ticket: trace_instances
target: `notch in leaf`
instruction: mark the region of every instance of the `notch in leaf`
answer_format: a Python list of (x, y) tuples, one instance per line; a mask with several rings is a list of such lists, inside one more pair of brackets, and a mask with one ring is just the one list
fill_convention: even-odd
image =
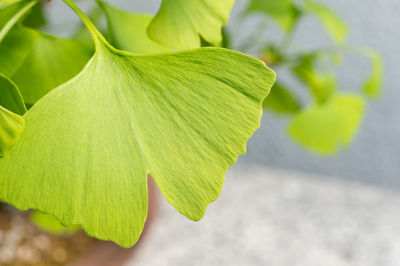
[(113, 48), (71, 0), (65, 0), (84, 21), (95, 42), (96, 52), (84, 69), (73, 79), (53, 90), (36, 103), (25, 115), (27, 126), (19, 141), (0, 162), (0, 199), (21, 209), (34, 208), (53, 215), (66, 225), (80, 224), (87, 233), (100, 239), (111, 240), (124, 247), (132, 246), (140, 236), (147, 214), (147, 174), (151, 174), (166, 199), (181, 213), (193, 220), (201, 219), (208, 204), (216, 200), (221, 190), (227, 168), (235, 163), (238, 156), (244, 153), (247, 140), (259, 126), (263, 102), (275, 80), (275, 74), (260, 61), (237, 52), (219, 48), (204, 48), (190, 51), (155, 55), (136, 55)]

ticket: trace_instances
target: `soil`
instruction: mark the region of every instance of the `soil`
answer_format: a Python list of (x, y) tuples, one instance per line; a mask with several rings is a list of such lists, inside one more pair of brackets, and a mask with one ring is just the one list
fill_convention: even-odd
[(30, 221), (28, 211), (21, 212), (5, 204), (0, 204), (0, 265), (27, 266), (25, 265), (40, 266), (52, 266), (63, 265), (75, 261), (95, 245), (99, 242), (93, 238), (87, 236), (81, 231), (72, 234), (54, 235), (46, 233), (35, 227)]

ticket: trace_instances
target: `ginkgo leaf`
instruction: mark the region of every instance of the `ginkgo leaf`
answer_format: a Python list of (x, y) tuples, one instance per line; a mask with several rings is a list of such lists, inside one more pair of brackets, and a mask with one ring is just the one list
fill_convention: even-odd
[(222, 41), (221, 29), (228, 21), (229, 15), (235, 0), (163, 0), (159, 11), (148, 27), (148, 34), (153, 40), (168, 47), (182, 50), (200, 47), (200, 34), (207, 43), (217, 44)]
[(143, 14), (136, 14), (119, 9), (102, 1), (98, 1), (98, 2), (104, 11), (107, 19), (109, 31), (112, 39), (112, 43), (116, 48), (140, 54), (147, 54), (171, 51), (171, 49), (157, 43), (150, 39), (147, 34), (147, 28), (153, 18), (153, 15)]
[(305, 3), (306, 10), (316, 15), (323, 24), (327, 31), (336, 42), (341, 43), (346, 39), (348, 31), (346, 23), (334, 12), (330, 8), (319, 2), (312, 0), (307, 0)]
[(300, 106), (299, 102), (295, 96), (283, 85), (279, 83), (275, 83), (271, 90), (269, 96), (265, 99), (263, 103), (263, 107), (278, 113), (285, 114), (290, 114), (298, 112), (300, 110)]
[(360, 125), (363, 116), (365, 104), (363, 99), (357, 95), (353, 94), (336, 94), (328, 101), (321, 104), (315, 104), (296, 115), (288, 129), (289, 134), (298, 142), (305, 147), (313, 151), (323, 154), (328, 154), (336, 152), (340, 148), (348, 145), (354, 137)]
[(375, 98), (379, 96), (381, 92), (383, 76), (383, 61), (381, 56), (378, 52), (368, 49), (367, 50), (363, 49), (365, 50), (362, 54), (365, 56), (369, 57), (371, 60), (371, 73), (370, 75), (364, 83), (363, 86), (364, 90), (370, 97)]
[(292, 0), (267, 0), (269, 1), (263, 0), (252, 0), (249, 5), (247, 12), (262, 12), (267, 14), (273, 18), (277, 22), (280, 27), (286, 31), (290, 31), (293, 27), (301, 12), (297, 9)]
[(54, 216), (47, 214), (44, 213), (40, 211), (33, 211), (30, 215), (31, 220), (35, 226), (42, 230), (43, 231), (56, 235), (69, 234), (73, 233), (79, 230), (81, 228), (77, 225), (73, 225), (66, 227), (61, 224), (60, 223)]
[(9, 77), (16, 83), (22, 94), (26, 103), (33, 104), (52, 89), (71, 78), (80, 71), (90, 58), (91, 53), (86, 46), (78, 42), (49, 35), (32, 29), (21, 27), (16, 27), (11, 30), (0, 44), (0, 56), (2, 59), (0, 62), (0, 71)]
[(7, 109), (17, 114), (22, 115), (26, 112), (26, 108), (24, 102), (20, 93), (18, 89), (14, 83), (4, 75), (0, 73), (0, 106), (2, 106)]
[[(124, 247), (133, 246), (141, 233), (147, 214), (147, 175), (151, 174), (166, 199), (180, 212), (192, 220), (200, 220), (204, 214), (206, 206), (217, 198), (221, 190), (227, 168), (235, 163), (238, 155), (245, 153), (246, 141), (259, 126), (262, 110), (262, 103), (275, 80), (275, 74), (260, 61), (237, 52), (219, 48), (205, 48), (177, 53), (143, 56), (117, 50), (110, 46), (81, 12), (77, 11), (88, 25), (96, 44), (96, 52), (85, 68), (76, 77), (48, 93), (25, 114), (26, 128), (18, 142), (0, 162), (0, 199), (21, 209), (34, 208), (53, 215), (65, 225), (80, 224), (88, 234), (104, 240), (112, 240)], [(73, 7), (78, 8), (70, 1), (65, 1)]]

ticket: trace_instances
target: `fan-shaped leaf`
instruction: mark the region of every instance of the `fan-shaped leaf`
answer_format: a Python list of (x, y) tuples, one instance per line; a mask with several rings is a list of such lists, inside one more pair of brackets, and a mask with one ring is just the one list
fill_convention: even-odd
[(364, 102), (362, 98), (356, 95), (350, 94), (336, 94), (328, 101), (322, 104), (316, 104), (298, 114), (289, 126), (288, 131), (291, 136), (302, 145), (309, 149), (322, 154), (327, 154), (335, 152), (340, 148), (349, 144), (357, 131), (361, 122), (364, 110)]
[(200, 47), (200, 40), (199, 33), (208, 43), (217, 44), (222, 42), (221, 27), (227, 23), (229, 15), (235, 0), (163, 0), (159, 11), (156, 16), (149, 25), (148, 32), (149, 36), (154, 40), (168, 47), (182, 50)]
[(102, 239), (110, 239), (125, 247), (133, 245), (140, 235), (147, 214), (147, 174), (151, 174), (167, 200), (181, 213), (194, 220), (199, 220), (204, 214), (206, 206), (217, 198), (220, 192), (227, 168), (235, 163), (237, 156), (244, 153), (246, 141), (258, 127), (262, 111), (261, 105), (275, 79), (275, 75), (260, 61), (233, 51), (217, 48), (206, 48), (185, 52), (147, 56), (137, 56), (116, 50), (104, 42), (103, 37), (96, 38), (97, 52), (79, 75), (49, 93), (35, 104), (25, 115), (27, 126), (19, 141), (0, 162), (0, 199), (21, 209), (34, 208), (54, 215), (65, 224), (81, 224), (87, 233)]

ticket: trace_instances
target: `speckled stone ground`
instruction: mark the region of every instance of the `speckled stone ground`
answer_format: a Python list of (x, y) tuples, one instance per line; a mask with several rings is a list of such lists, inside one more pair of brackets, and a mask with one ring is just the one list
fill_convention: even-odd
[(128, 265), (133, 266), (229, 266), (240, 265), (305, 266), (400, 266), (400, 192), (385, 190), (361, 184), (316, 177), (290, 172), (283, 172), (262, 168), (235, 168), (229, 171), (221, 198), (210, 206), (204, 219), (198, 223), (191, 222), (177, 212), (162, 199), (161, 212), (145, 242)]

